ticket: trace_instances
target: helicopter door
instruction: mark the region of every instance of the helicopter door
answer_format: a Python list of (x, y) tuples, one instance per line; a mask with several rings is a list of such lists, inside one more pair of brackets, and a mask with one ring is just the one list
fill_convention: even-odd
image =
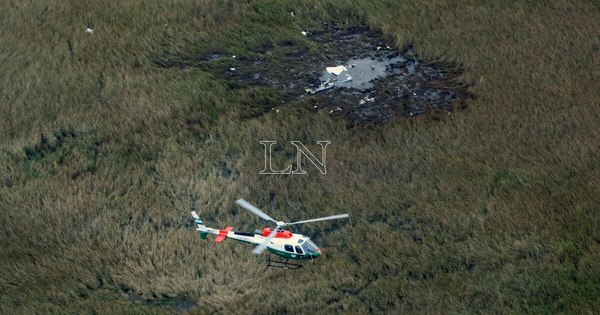
[(296, 253), (302, 255), (304, 254), (302, 249), (300, 245), (296, 245), (295, 247)]

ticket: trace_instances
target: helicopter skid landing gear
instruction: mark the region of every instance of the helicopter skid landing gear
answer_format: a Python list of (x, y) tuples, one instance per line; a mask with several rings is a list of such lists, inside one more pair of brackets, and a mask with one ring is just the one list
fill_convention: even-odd
[(270, 253), (267, 262), (266, 267), (278, 268), (287, 269), (293, 270), (298, 269), (303, 267), (303, 265), (294, 263), (290, 263), (287, 259), (283, 260), (272, 259), (271, 255)]

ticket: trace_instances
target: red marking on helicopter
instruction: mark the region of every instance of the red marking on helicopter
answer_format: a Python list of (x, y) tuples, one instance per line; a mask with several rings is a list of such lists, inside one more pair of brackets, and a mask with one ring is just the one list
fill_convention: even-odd
[[(292, 238), (293, 234), (292, 235), (291, 231), (285, 230), (281, 231), (278, 231), (276, 234), (275, 238), (282, 238), (287, 239)], [(264, 237), (268, 237), (272, 231), (274, 229), (270, 228), (263, 228), (263, 232), (262, 236)]]
[(227, 236), (229, 231), (233, 230), (233, 227), (229, 226), (224, 229), (219, 231), (219, 235), (215, 240), (215, 242), (219, 243), (223, 241)]

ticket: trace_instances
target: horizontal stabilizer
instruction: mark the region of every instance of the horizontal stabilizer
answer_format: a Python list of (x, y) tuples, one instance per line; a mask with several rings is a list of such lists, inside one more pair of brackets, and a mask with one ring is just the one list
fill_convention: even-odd
[(199, 231), (201, 239), (206, 239), (207, 235), (207, 229), (203, 222), (195, 211), (192, 211), (191, 213), (197, 226), (196, 230)]

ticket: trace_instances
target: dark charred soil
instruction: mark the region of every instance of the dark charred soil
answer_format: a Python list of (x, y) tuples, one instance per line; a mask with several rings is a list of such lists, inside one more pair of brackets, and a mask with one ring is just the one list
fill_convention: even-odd
[[(463, 70), (456, 64), (423, 60), (414, 54), (411, 46), (399, 51), (390, 46), (381, 32), (364, 27), (344, 28), (337, 25), (324, 25), (324, 30), (306, 33), (309, 43), (300, 41), (284, 40), (274, 45), (265, 45), (239, 57), (219, 50), (187, 59), (175, 56), (166, 56), (157, 64), (163, 67), (180, 69), (184, 71), (197, 67), (212, 74), (217, 78), (226, 81), (231, 89), (262, 87), (276, 89), (279, 100), (276, 104), (286, 105), (300, 100), (314, 111), (323, 111), (337, 117), (345, 117), (350, 125), (357, 125), (387, 122), (396, 115), (411, 116), (421, 115), (434, 110), (448, 111), (465, 106), (465, 100), (473, 96), (468, 91), (468, 84), (458, 79)], [(345, 66), (339, 75), (326, 72), (326, 67)], [(261, 112), (277, 109), (271, 105), (260, 108)]]

